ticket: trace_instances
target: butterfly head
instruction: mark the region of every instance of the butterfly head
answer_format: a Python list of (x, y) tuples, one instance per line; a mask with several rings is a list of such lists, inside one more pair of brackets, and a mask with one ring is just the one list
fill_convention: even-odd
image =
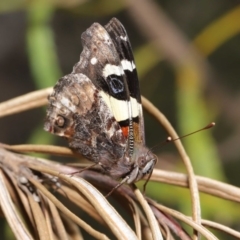
[(126, 182), (129, 184), (133, 182), (136, 182), (142, 179), (144, 176), (149, 175), (151, 174), (155, 165), (157, 161), (157, 157), (146, 147), (145, 146), (136, 144), (135, 147), (133, 155), (131, 158), (134, 162), (134, 166), (131, 172), (130, 173), (128, 178)]

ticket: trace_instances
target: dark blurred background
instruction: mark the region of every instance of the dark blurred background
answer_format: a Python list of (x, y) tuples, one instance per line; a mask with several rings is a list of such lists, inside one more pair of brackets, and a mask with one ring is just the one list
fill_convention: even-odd
[[(155, 104), (166, 116), (180, 135), (188, 133), (203, 127), (213, 121), (217, 123), (215, 128), (190, 136), (182, 141), (191, 159), (196, 174), (208, 177), (239, 186), (240, 182), (239, 170), (240, 166), (240, 66), (240, 8), (239, 1), (229, 0), (175, 1), (171, 0), (153, 1), (112, 1), (108, 0), (99, 1), (75, 0), (63, 1), (20, 1), (0, 1), (0, 103), (17, 96), (36, 90), (54, 85), (60, 77), (71, 72), (74, 64), (78, 61), (81, 50), (81, 33), (94, 22), (104, 25), (113, 17), (117, 17), (124, 25), (128, 33), (133, 49), (140, 80), (141, 93)], [(35, 143), (44, 144), (52, 143), (66, 145), (66, 142), (51, 136), (42, 129), (45, 116), (45, 110), (40, 108), (0, 119), (0, 141), (9, 144)], [(203, 217), (214, 220), (240, 230), (239, 218), (240, 214), (239, 205), (212, 197), (201, 194)], [(158, 186), (150, 184), (149, 195), (168, 206), (174, 206), (187, 214), (191, 212), (189, 200), (185, 190), (164, 185)], [(187, 172), (172, 143), (166, 146), (153, 148), (159, 159), (157, 167), (173, 171)], [(148, 146), (152, 147), (166, 139), (168, 133), (150, 116), (145, 113), (146, 141)]]

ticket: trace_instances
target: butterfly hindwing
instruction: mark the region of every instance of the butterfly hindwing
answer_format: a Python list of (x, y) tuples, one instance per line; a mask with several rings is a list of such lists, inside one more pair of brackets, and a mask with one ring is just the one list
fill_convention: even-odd
[[(66, 138), (68, 138), (70, 147), (76, 150), (87, 158), (97, 163), (101, 162), (103, 166), (108, 165), (115, 164), (116, 160), (123, 157), (126, 147), (127, 141), (123, 135), (120, 127), (104, 100), (101, 96), (99, 91), (88, 77), (81, 73), (72, 73), (61, 78), (55, 86), (53, 91), (49, 98), (49, 105), (47, 113), (47, 118), (44, 127), (45, 130)], [(108, 163), (104, 162), (108, 159)]]

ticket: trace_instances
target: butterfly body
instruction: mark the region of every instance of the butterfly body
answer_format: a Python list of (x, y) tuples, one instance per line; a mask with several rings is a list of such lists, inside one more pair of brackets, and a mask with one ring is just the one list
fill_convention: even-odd
[(100, 165), (107, 174), (116, 179), (122, 178), (122, 182), (131, 183), (139, 180), (147, 174), (151, 174), (156, 161), (156, 157), (145, 145), (144, 126), (138, 78), (131, 48), (126, 31), (122, 25), (117, 19), (114, 18), (105, 26), (95, 23), (82, 34), (82, 38), (83, 50), (80, 57), (80, 61), (74, 66), (72, 73), (65, 76), (58, 81), (54, 88), (53, 92), (49, 97), (49, 104), (44, 129), (54, 134), (65, 137), (69, 140), (69, 146), (80, 153), (88, 159)]

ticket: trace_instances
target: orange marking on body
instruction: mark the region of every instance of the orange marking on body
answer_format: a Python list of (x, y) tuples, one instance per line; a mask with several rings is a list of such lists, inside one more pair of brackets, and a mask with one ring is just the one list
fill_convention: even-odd
[(121, 127), (123, 134), (126, 138), (128, 138), (129, 132), (129, 127)]

